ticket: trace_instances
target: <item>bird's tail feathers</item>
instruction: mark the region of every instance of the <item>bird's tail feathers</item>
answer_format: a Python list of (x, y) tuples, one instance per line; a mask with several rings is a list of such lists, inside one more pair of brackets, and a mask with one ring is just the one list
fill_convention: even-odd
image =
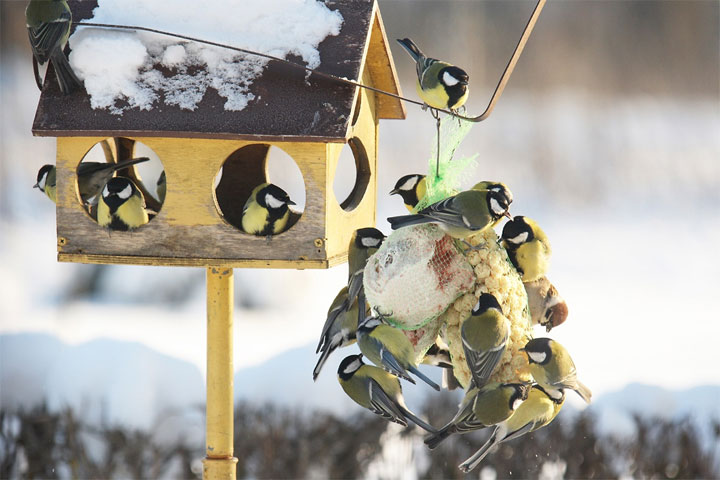
[(402, 39), (397, 39), (397, 41), (411, 56), (416, 62), (422, 61), (425, 57), (425, 56), (416, 44), (412, 40), (408, 38)]
[(411, 215), (406, 215), (391, 217), (386, 218), (390, 224), (392, 229), (396, 230), (400, 228), (418, 224), (422, 224), (432, 222), (432, 220), (426, 216), (417, 214)]
[(56, 48), (51, 57), (52, 64), (61, 90), (65, 95), (82, 86), (82, 82), (77, 77), (61, 49)]
[(491, 450), (495, 446), (500, 444), (498, 437), (498, 429), (496, 428), (492, 435), (484, 445), (470, 457), (463, 462), (458, 468), (466, 474), (476, 468), (479, 464)]
[(315, 382), (329, 356), (334, 349), (328, 347), (321, 352), (321, 355), (316, 365), (313, 370), (313, 379)]
[(34, 76), (35, 76), (36, 83), (40, 91), (42, 91), (43, 85), (43, 80), (39, 72), (39, 65), (37, 60), (33, 54), (32, 59)]
[(439, 444), (449, 437), (453, 433), (451, 430), (452, 422), (439, 430), (435, 433), (428, 436), (424, 439), (424, 442), (427, 446), (431, 450), (436, 448)]
[(429, 378), (424, 374), (417, 368), (412, 366), (411, 365), (408, 369), (408, 370), (422, 380), (427, 384), (437, 391), (440, 391), (440, 386), (438, 385)]
[(414, 423), (421, 428), (432, 434), (437, 433), (437, 429), (433, 427), (406, 408), (399, 406), (400, 410), (406, 418)]
[(443, 369), (442, 374), (442, 388), (452, 391), (458, 388), (462, 388), (459, 382), (456, 378), (454, 374), (454, 369)]
[(145, 162), (150, 160), (150, 158), (148, 157), (137, 157), (135, 158), (118, 162), (115, 167), (115, 170), (123, 169), (136, 164)]
[(590, 404), (591, 402), (592, 393), (590, 389), (588, 387), (578, 380), (577, 383), (577, 387), (575, 390), (581, 397), (586, 403)]

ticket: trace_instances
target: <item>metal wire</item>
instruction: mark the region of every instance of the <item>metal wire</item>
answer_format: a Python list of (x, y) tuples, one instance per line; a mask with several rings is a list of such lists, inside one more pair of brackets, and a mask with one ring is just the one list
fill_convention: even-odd
[[(263, 53), (184, 35), (146, 27), (138, 26), (84, 22), (71, 22), (78, 27), (91, 27), (127, 30), (145, 31), (218, 47), (281, 62), (333, 81), (365, 89), (410, 103), (424, 107), (424, 103), (395, 94), (362, 84), (358, 82), (319, 71), (291, 61)], [(444, 113), (466, 121), (477, 122), (485, 120), (490, 114), (503, 91), (531, 33), (546, 0), (538, 0), (512, 55), (499, 81), (487, 107), (482, 114), (474, 117), (466, 117), (445, 109), (434, 109), (435, 111)]]

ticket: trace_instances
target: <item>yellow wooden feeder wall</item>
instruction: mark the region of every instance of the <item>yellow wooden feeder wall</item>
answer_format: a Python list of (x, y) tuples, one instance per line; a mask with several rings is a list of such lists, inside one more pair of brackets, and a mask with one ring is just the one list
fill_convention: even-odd
[[(237, 459), (233, 457), (233, 375), (232, 356), (233, 268), (254, 267), (287, 268), (327, 268), (345, 261), (350, 237), (355, 229), (375, 225), (378, 124), (380, 118), (405, 119), (405, 110), (398, 99), (315, 76), (306, 79), (304, 71), (272, 60), (249, 90), (256, 96), (242, 112), (225, 112), (223, 99), (209, 90), (194, 112), (163, 105), (150, 111), (126, 110), (121, 116), (91, 109), (88, 95), (82, 90), (63, 97), (49, 71), (33, 125), (34, 135), (57, 137), (57, 232), (59, 261), (87, 263), (185, 266), (207, 267), (207, 436), (203, 478), (234, 479)], [(167, 194), (157, 216), (147, 224), (128, 232), (110, 231), (99, 226), (82, 207), (77, 190), (76, 167), (95, 144), (108, 139), (116, 161), (134, 157), (134, 142), (141, 142), (157, 154), (166, 172)], [(325, 4), (343, 14), (344, 22), (339, 36), (325, 38), (319, 47), (321, 64), (318, 70), (399, 95), (400, 89), (376, 0), (329, 1)], [(230, 223), (240, 224), (238, 215), (253, 187), (267, 180), (267, 153), (270, 146), (280, 148), (295, 161), (303, 177), (306, 195), (305, 210), (292, 228), (270, 239), (248, 235)], [(341, 151), (346, 143), (352, 148), (357, 170), (355, 187), (347, 199), (335, 199), (332, 187)], [(96, 1), (69, 0), (75, 21), (90, 18)], [(223, 176), (215, 189), (215, 178), (222, 166)], [(134, 167), (127, 174), (138, 178)], [(150, 208), (155, 200), (146, 196)]]

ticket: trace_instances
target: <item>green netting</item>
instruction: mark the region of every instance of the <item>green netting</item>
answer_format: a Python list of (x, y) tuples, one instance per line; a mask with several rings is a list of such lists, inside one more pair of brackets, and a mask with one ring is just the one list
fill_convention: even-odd
[(439, 176), (437, 175), (438, 149), (437, 131), (433, 143), (433, 148), (428, 163), (428, 173), (426, 177), (426, 194), (416, 206), (415, 211), (419, 211), (427, 206), (457, 193), (467, 169), (475, 165), (477, 154), (459, 159), (453, 159), (456, 150), (476, 123), (462, 120), (455, 117), (446, 116), (441, 119), (439, 132), (440, 138)]

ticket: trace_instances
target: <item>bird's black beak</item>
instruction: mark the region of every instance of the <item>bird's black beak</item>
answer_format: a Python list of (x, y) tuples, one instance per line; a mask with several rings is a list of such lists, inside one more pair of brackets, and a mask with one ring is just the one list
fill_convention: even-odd
[(466, 80), (461, 80), (459, 83), (462, 85), (468, 85), (468, 81)]
[(399, 190), (398, 189), (394, 189), (389, 192), (389, 195), (394, 195), (399, 193)]
[(510, 213), (507, 210), (504, 214), (504, 216), (508, 218), (508, 219), (512, 221), (512, 217)]
[(33, 188), (40, 188), (39, 184), (37, 183), (33, 185)]
[(290, 199), (288, 199), (286, 203), (289, 205), (296, 205), (296, 203)]

